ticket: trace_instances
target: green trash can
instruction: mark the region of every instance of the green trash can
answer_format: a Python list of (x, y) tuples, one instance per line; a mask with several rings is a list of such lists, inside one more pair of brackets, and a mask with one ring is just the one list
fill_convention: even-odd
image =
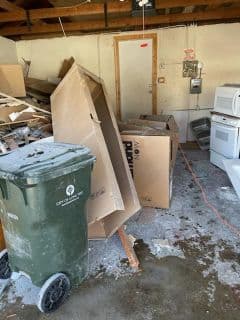
[(77, 145), (58, 143), (40, 143), (29, 145), (0, 156), (0, 214), (7, 248), (0, 253), (0, 278), (5, 279), (11, 277), (11, 272), (21, 272), (32, 280), (33, 284), (41, 287), (38, 304), (39, 309), (43, 312), (50, 312), (55, 310), (60, 306), (67, 296), (71, 286), (80, 284), (87, 275), (88, 265), (88, 248), (87, 221), (85, 209), (85, 205), (90, 193), (90, 184), (91, 172), (95, 158), (90, 153), (90, 149)]

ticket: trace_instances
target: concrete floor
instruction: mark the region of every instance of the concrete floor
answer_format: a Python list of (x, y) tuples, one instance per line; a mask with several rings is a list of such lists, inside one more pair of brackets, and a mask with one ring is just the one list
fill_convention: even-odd
[[(124, 254), (113, 245), (118, 240), (117, 236), (103, 243), (91, 242), (90, 262), (91, 266), (97, 261), (96, 270), (79, 288), (73, 289), (71, 295), (64, 305), (56, 313), (49, 315), (42, 315), (35, 306), (24, 304), (22, 298), (18, 298), (13, 303), (9, 296), (9, 287), (3, 292), (0, 319), (27, 320), (47, 319), (52, 320), (160, 320), (180, 320), (198, 320), (209, 319), (213, 320), (232, 319), (240, 320), (240, 239), (218, 221), (211, 211), (203, 203), (198, 189), (194, 184), (180, 156), (179, 155), (175, 170), (173, 196), (171, 209), (167, 210), (145, 209), (134, 217), (128, 222), (127, 231), (137, 238), (135, 249), (141, 263), (141, 271), (137, 273), (131, 273), (124, 259)], [(227, 176), (220, 170), (210, 164), (208, 158), (208, 153), (190, 149), (187, 154), (196, 173), (207, 192), (209, 199), (230, 222), (240, 229), (239, 208), (240, 202), (236, 196)], [(107, 265), (114, 262), (105, 255), (108, 247), (112, 250), (110, 255), (115, 257), (118, 262), (116, 269), (112, 268), (111, 274), (105, 270)], [(98, 256), (104, 256), (105, 265), (100, 264), (93, 247), (98, 247)], [(161, 245), (166, 239), (170, 245)]]

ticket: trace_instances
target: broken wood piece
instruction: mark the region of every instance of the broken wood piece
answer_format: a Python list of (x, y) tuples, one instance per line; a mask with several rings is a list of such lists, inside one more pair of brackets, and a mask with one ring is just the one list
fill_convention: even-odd
[(127, 234), (125, 233), (124, 226), (122, 226), (118, 229), (118, 233), (122, 243), (122, 245), (125, 251), (129, 261), (130, 266), (135, 270), (138, 270), (140, 264), (133, 247), (131, 242)]
[(11, 121), (17, 121), (28, 120), (33, 118), (33, 114), (37, 113), (36, 112), (32, 107), (27, 107), (29, 108), (24, 108), (24, 109), (20, 111), (16, 111), (9, 114), (8, 116)]
[(46, 110), (35, 106), (31, 104), (26, 102), (23, 100), (18, 99), (8, 95), (1, 92), (0, 93), (0, 97), (7, 98), (11, 101), (11, 103), (15, 102), (25, 106), (30, 107), (41, 112), (45, 113), (49, 115), (51, 115), (51, 112), (50, 112)]
[(68, 59), (65, 59), (62, 64), (61, 68), (58, 75), (59, 78), (63, 79), (72, 66), (74, 62), (75, 61), (73, 57), (72, 57)]
[(2, 108), (2, 104), (6, 105), (7, 104), (12, 104), (10, 105), (14, 104), (14, 106), (17, 106), (21, 104), (17, 102), (13, 103), (11, 98), (1, 98), (0, 96), (0, 104)]
[(45, 116), (40, 115), (36, 114), (33, 114), (33, 118), (38, 118), (47, 122), (48, 124), (51, 120), (51, 119)]
[(17, 314), (12, 314), (10, 315), (9, 316), (8, 314), (7, 319), (17, 316)]
[(25, 80), (26, 88), (29, 89), (30, 89), (43, 95), (44, 96), (50, 96), (56, 88), (56, 85), (47, 81), (33, 78), (28, 78)]
[(0, 123), (0, 127), (6, 126), (9, 125), (13, 125), (18, 124), (32, 122), (37, 121), (39, 120), (34, 118), (32, 119), (31, 119), (19, 121), (10, 122)]
[(26, 89), (27, 95), (28, 97), (29, 95), (29, 97), (38, 101), (45, 104), (49, 104), (50, 103), (50, 99), (49, 96), (45, 96), (28, 88)]

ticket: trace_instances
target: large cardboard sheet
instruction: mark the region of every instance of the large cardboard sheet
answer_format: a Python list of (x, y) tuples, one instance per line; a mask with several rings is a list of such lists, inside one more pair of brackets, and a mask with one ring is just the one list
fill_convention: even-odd
[(10, 65), (0, 65), (0, 91), (8, 95), (15, 97), (25, 97), (26, 95), (24, 80), (23, 73), (21, 65), (15, 64), (17, 65), (12, 65), (8, 64)]
[[(92, 149), (97, 158), (92, 177), (92, 196), (88, 203), (89, 227), (89, 237), (100, 239), (110, 236), (130, 217), (140, 209), (140, 205), (135, 188), (127, 162), (114, 114), (109, 106), (107, 95), (102, 81), (84, 69), (74, 64), (70, 70), (51, 97), (53, 117), (53, 127), (55, 140), (58, 141), (78, 143), (84, 144)], [(98, 192), (99, 188), (109, 191), (104, 193)]]
[(75, 63), (55, 90), (51, 97), (51, 103), (53, 123), (54, 140), (58, 142), (65, 142), (85, 145), (91, 149), (97, 160), (94, 166), (92, 177), (92, 182), (91, 195), (87, 207), (89, 224), (93, 223), (118, 210), (124, 210), (124, 205), (108, 151), (102, 132), (100, 124), (91, 96), (89, 88), (83, 74)]
[(87, 82), (90, 89), (98, 119), (101, 121), (101, 128), (109, 153), (117, 180), (121, 193), (124, 204), (125, 210), (117, 211), (103, 219), (99, 222), (94, 224), (89, 227), (89, 234), (91, 238), (102, 238), (110, 236), (125, 222), (141, 208), (137, 194), (128, 164), (115, 117), (109, 103), (108, 98), (103, 81), (91, 74), (86, 70), (82, 69), (86, 77)]

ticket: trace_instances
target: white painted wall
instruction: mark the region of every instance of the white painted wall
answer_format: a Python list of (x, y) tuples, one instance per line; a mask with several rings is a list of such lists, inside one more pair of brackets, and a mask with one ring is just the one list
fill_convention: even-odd
[(18, 60), (16, 48), (16, 43), (13, 41), (3, 37), (0, 37), (0, 64), (14, 64), (18, 63)]
[[(213, 104), (214, 92), (215, 87), (224, 83), (240, 83), (240, 60), (239, 58), (240, 46), (239, 36), (240, 32), (240, 23), (222, 24), (198, 27), (194, 26), (152, 30), (148, 32), (156, 32), (158, 36), (158, 77), (165, 77), (166, 81), (164, 84), (158, 84), (158, 112), (171, 113), (175, 114), (177, 120), (182, 127), (182, 141), (188, 138), (192, 138), (187, 125), (190, 120), (204, 116), (209, 114), (209, 110), (204, 110), (211, 108)], [(121, 34), (106, 34), (37, 40), (21, 41), (16, 43), (19, 63), (22, 57), (32, 61), (30, 72), (30, 76), (45, 79), (49, 77), (56, 76), (64, 59), (73, 56), (77, 62), (104, 79), (113, 106), (115, 109), (115, 76), (114, 53), (113, 45), (114, 37)], [(199, 98), (199, 102), (197, 107), (197, 96), (189, 94), (189, 78), (182, 78), (182, 63), (184, 56), (184, 49), (188, 47), (194, 48), (196, 53), (196, 58), (202, 62), (204, 66), (203, 73), (203, 91)]]

